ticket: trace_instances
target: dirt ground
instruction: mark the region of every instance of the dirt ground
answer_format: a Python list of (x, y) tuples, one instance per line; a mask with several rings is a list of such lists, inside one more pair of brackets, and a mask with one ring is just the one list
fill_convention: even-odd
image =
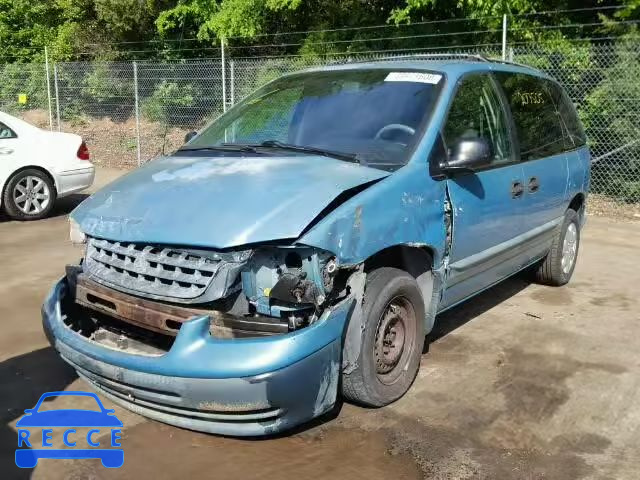
[[(131, 168), (137, 166), (137, 134), (135, 118), (129, 118), (118, 121), (108, 118), (93, 118), (79, 117), (69, 121), (63, 121), (62, 130), (80, 135), (87, 144), (90, 150), (93, 163), (109, 168)], [(162, 123), (141, 119), (139, 127), (141, 158), (143, 163), (160, 155), (162, 151), (171, 152), (175, 150), (184, 143), (185, 134), (192, 130), (197, 130), (202, 124), (168, 128)], [(47, 110), (34, 109), (22, 112), (20, 116), (23, 120), (44, 129), (49, 129), (49, 119)]]
[[(15, 423), (25, 408), (32, 408), (43, 391), (89, 389), (48, 345), (41, 328), (40, 305), (51, 284), (62, 275), (66, 263), (76, 261), (82, 252), (69, 244), (66, 214), (83, 198), (80, 194), (61, 202), (52, 219), (22, 224), (0, 218), (0, 320), (3, 324), (0, 347), (0, 477), (47, 479), (70, 478), (191, 478), (418, 479), (638, 479), (640, 468), (640, 224), (590, 217), (583, 233), (581, 252), (573, 281), (565, 288), (550, 288), (531, 284), (522, 278), (513, 278), (440, 317), (418, 377), (409, 393), (397, 403), (376, 411), (345, 405), (336, 413), (289, 435), (265, 440), (240, 440), (195, 433), (150, 421), (103, 400), (124, 423), (124, 467), (108, 471), (96, 461), (42, 460), (34, 471), (16, 469), (13, 457), (17, 442)], [(118, 175), (118, 171), (100, 170), (99, 184)], [(64, 404), (64, 398), (50, 403), (55, 408)]]

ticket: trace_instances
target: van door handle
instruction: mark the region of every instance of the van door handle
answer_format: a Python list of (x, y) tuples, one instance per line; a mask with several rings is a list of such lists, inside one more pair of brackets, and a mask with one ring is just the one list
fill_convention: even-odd
[(515, 181), (511, 183), (511, 192), (512, 198), (517, 198), (521, 197), (524, 193), (524, 187), (522, 183), (523, 182)]
[(528, 189), (530, 193), (534, 193), (538, 191), (540, 187), (539, 181), (538, 181), (537, 177), (531, 177), (528, 182)]

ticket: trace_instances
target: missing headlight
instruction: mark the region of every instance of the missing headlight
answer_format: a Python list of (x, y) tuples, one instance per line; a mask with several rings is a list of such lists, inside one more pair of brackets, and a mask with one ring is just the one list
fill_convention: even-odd
[[(243, 291), (249, 303), (257, 313), (284, 318), (297, 317), (296, 323), (300, 323), (300, 318), (308, 318), (314, 315), (326, 300), (331, 277), (326, 268), (327, 262), (334, 257), (330, 253), (309, 247), (292, 248), (282, 247), (265, 247), (256, 249), (242, 273)], [(335, 262), (329, 269), (332, 273), (336, 270)]]
[(312, 281), (307, 279), (306, 271), (299, 274), (286, 273), (282, 274), (270, 292), (270, 298), (287, 303), (296, 304), (313, 304), (318, 306), (322, 304), (324, 300), (324, 296), (316, 284)]

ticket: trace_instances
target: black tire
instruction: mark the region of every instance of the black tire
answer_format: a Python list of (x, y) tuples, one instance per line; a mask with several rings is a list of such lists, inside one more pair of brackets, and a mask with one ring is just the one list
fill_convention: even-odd
[[(565, 214), (564, 220), (555, 233), (551, 248), (547, 255), (538, 266), (534, 273), (536, 282), (552, 286), (561, 286), (567, 284), (571, 278), (575, 268), (579, 251), (580, 239), (580, 224), (577, 212), (569, 208)], [(569, 268), (563, 267), (563, 248), (565, 239), (570, 228), (575, 229), (575, 253)]]
[[(342, 374), (342, 393), (346, 399), (358, 404), (373, 407), (379, 407), (389, 404), (404, 395), (413, 383), (418, 371), (425, 338), (425, 305), (416, 280), (406, 272), (396, 268), (383, 267), (374, 270), (367, 275), (362, 313), (364, 325), (363, 339), (356, 369), (348, 374)], [(394, 344), (402, 341), (402, 349)], [(384, 347), (392, 344), (384, 354)]]
[[(17, 220), (37, 220), (46, 217), (51, 211), (56, 199), (56, 193), (55, 186), (49, 176), (40, 170), (29, 168), (21, 171), (13, 175), (6, 184), (4, 189), (2, 203), (7, 214), (11, 218)], [(49, 193), (49, 197), (48, 202), (42, 210), (37, 212), (29, 213), (23, 211), (16, 202), (13, 194), (17, 185), (28, 177), (34, 177), (43, 182)]]

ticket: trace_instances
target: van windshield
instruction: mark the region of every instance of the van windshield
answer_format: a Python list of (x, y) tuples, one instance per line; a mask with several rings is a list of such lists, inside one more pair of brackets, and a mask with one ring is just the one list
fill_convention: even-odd
[(231, 149), (235, 146), (253, 146), (255, 151), (266, 154), (288, 150), (298, 154), (325, 152), (337, 158), (351, 158), (364, 165), (393, 171), (406, 163), (427, 122), (443, 82), (441, 74), (432, 72), (404, 71), (385, 69), (341, 70), (321, 72), (308, 72), (281, 78), (259, 89), (203, 130), (180, 150), (193, 150), (217, 147)]

